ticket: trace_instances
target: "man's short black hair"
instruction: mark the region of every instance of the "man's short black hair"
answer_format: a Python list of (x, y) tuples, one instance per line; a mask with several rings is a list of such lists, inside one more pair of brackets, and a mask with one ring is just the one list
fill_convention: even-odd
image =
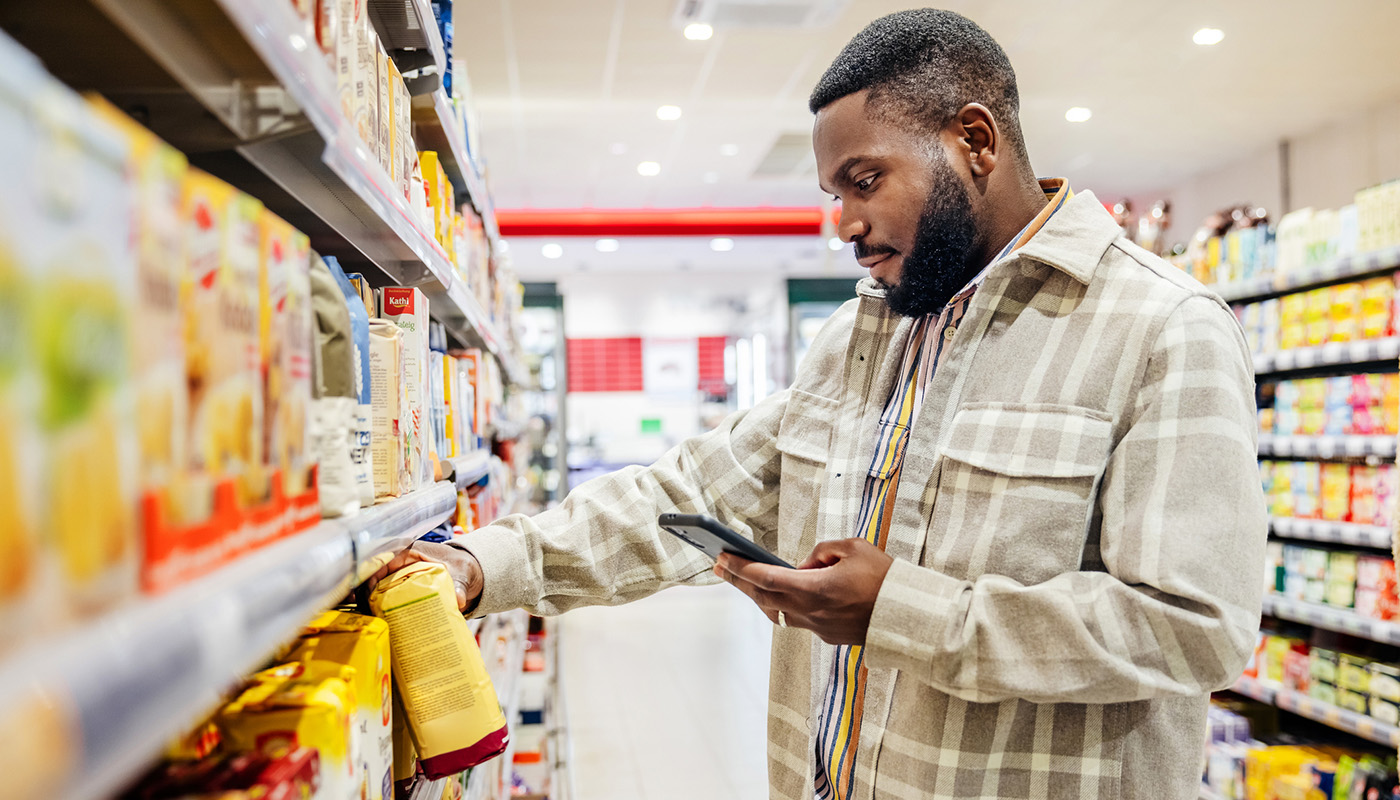
[(874, 113), (909, 122), (934, 132), (943, 128), (964, 105), (975, 102), (986, 106), (994, 115), (1002, 134), (1017, 152), (1025, 153), (1019, 123), (1019, 98), (1014, 70), (1004, 51), (986, 31), (967, 18), (950, 11), (926, 8), (897, 12), (875, 20), (849, 42), (826, 71), (810, 95), (809, 108), (814, 113), (842, 97), (868, 89), (867, 107)]

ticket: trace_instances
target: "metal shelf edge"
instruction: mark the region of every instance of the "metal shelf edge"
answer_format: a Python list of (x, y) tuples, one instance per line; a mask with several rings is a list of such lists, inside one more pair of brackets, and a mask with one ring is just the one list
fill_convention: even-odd
[(1285, 538), (1385, 549), (1390, 549), (1392, 544), (1390, 531), (1384, 527), (1332, 521), (1283, 517), (1270, 517), (1270, 527), (1275, 534)]
[(1350, 277), (1357, 277), (1400, 266), (1400, 247), (1392, 247), (1366, 253), (1344, 256), (1324, 265), (1317, 266), (1296, 274), (1252, 279), (1212, 285), (1213, 289), (1227, 302), (1255, 299), (1266, 299), (1270, 296), (1298, 292)]
[(448, 460), (453, 464), (455, 486), (460, 491), (478, 482), (489, 473), (491, 465), (491, 453), (484, 449), (467, 456), (459, 456)]
[(1313, 626), (1335, 631), (1386, 644), (1400, 645), (1400, 625), (1364, 616), (1350, 610), (1273, 595), (1265, 595), (1263, 602), (1263, 613)]
[(1259, 701), (1308, 718), (1342, 731), (1383, 745), (1400, 746), (1400, 729), (1371, 717), (1318, 701), (1310, 697), (1256, 678), (1240, 677), (1230, 689)]

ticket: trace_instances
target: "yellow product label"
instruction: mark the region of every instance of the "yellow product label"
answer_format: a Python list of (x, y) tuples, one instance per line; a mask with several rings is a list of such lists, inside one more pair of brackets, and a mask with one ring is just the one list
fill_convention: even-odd
[(327, 662), (354, 668), (354, 687), (357, 703), (354, 728), (359, 756), (360, 797), (372, 800), (392, 800), (392, 712), (389, 633), (388, 624), (376, 617), (330, 610), (316, 618), (304, 630), (303, 637), (289, 656), (290, 660)]
[(377, 585), (369, 600), (373, 612), (388, 622), (393, 643), (393, 675), (400, 692), (411, 733), (421, 760), (472, 747), (505, 727), (506, 722), (474, 637), (457, 607), (454, 583), (441, 564), (420, 562), (398, 571)]
[(316, 748), (320, 755), (321, 796), (332, 798), (355, 797), (358, 785), (353, 751), (352, 720), (355, 714), (355, 671), (349, 667), (317, 661), (282, 665), (256, 674), (249, 688), (218, 712), (216, 721), (224, 740), (224, 748), (234, 752), (258, 751), (274, 759), (299, 746)]

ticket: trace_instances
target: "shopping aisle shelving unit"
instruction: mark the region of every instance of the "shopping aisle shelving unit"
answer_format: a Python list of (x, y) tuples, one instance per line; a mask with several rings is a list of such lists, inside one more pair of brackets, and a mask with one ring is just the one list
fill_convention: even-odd
[(490, 452), (483, 449), (466, 456), (447, 459), (452, 466), (454, 483), (459, 491), (463, 490), (487, 477), (490, 473), (492, 465), (492, 458)]
[(237, 560), (226, 567), (164, 595), (137, 600), (57, 638), (36, 640), (0, 666), (0, 709), (26, 708), (31, 700), (54, 703), (53, 711), (77, 738), (69, 782), (60, 796), (75, 798), (108, 798), (157, 757), (165, 743), (215, 707), (223, 694), (295, 634), (306, 621), (339, 598), (381, 564), (380, 554), (399, 549), (447, 519), (455, 507), (455, 489), (445, 481), (343, 520), (325, 520), (312, 529)]
[[(519, 700), (520, 676), (523, 671), (528, 631), (528, 616), (525, 611), (517, 610), (486, 617), (479, 634), (483, 645), (483, 656), (507, 721), (513, 733), (519, 716)], [(507, 800), (510, 796), (511, 771), (516, 738), (512, 735), (506, 751), (499, 758), (473, 769), (468, 777), (465, 797), (469, 800)]]
[(1296, 348), (1267, 353), (1258, 353), (1253, 356), (1253, 360), (1256, 376), (1266, 376), (1274, 373), (1328, 367), (1348, 367), (1379, 362), (1394, 361), (1400, 357), (1400, 336), (1341, 343), (1330, 343), (1318, 346)]
[(1394, 459), (1396, 455), (1396, 437), (1387, 435), (1373, 436), (1315, 436), (1259, 434), (1258, 451), (1260, 456), (1287, 458), (1291, 457), (1328, 459), (1348, 457), (1352, 458), (1374, 456)]
[(1287, 517), (1273, 517), (1270, 521), (1270, 529), (1275, 535), (1285, 538), (1390, 550), (1392, 545), (1391, 532), (1386, 527), (1312, 519), (1302, 519)]
[(1232, 691), (1321, 723), (1336, 729), (1376, 743), (1400, 748), (1400, 728), (1365, 715), (1315, 700), (1305, 694), (1290, 690), (1269, 682), (1246, 676), (1239, 678), (1232, 687)]
[(1350, 610), (1327, 605), (1306, 602), (1271, 594), (1264, 596), (1263, 613), (1268, 615), (1387, 644), (1400, 646), (1400, 624), (1373, 619)]
[(1216, 793), (1207, 786), (1203, 785), (1200, 789), (1199, 800), (1225, 800), (1221, 796)]
[(1268, 276), (1220, 284), (1213, 287), (1218, 294), (1228, 302), (1241, 302), (1258, 300), (1352, 279), (1357, 279), (1400, 268), (1400, 246), (1365, 254), (1345, 256), (1329, 263), (1288, 275)]
[[(447, 253), (415, 220), (379, 162), (368, 152), (339, 108), (335, 76), (289, 3), (282, 0), (135, 0), (60, 0), (53, 6), (0, 9), (0, 25), (20, 34), (21, 43), (33, 47), (69, 84), (113, 89), (118, 103), (149, 109), (148, 125), (160, 135), (195, 156), (194, 162), (256, 196), (311, 238), (316, 250), (344, 258), (350, 267), (368, 261), (396, 284), (418, 286), (429, 297), (432, 314), (462, 343), (482, 347), (497, 358), (511, 382), (521, 383), (526, 375), (511, 346), (452, 265)], [(112, 28), (114, 57), (101, 61), (101, 73), (88, 74), (43, 46), (53, 46), (42, 30), (30, 39), (23, 32), (56, 19), (79, 30)], [(396, 47), (435, 47), (437, 63), (446, 63), (431, 12), (422, 0), (368, 0), (372, 18), (402, 20), (385, 39)], [(452, 174), (491, 232), (496, 230), (491, 203), (470, 164), (457, 166)], [(434, 115), (446, 114), (433, 127), (466, 144), (445, 97), (430, 104)], [(181, 91), (165, 85), (148, 86), (152, 69), (161, 70)]]

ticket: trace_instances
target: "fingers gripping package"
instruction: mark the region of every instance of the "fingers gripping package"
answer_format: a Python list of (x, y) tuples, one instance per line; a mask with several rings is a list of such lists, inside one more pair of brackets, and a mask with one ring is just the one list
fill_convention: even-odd
[(509, 742), (506, 722), (474, 637), (458, 609), (454, 584), (443, 565), (421, 561), (392, 574), (375, 588), (370, 597), (371, 610), (388, 623), (393, 644), (393, 674), (422, 770), (431, 780), (453, 775), (502, 753)]

